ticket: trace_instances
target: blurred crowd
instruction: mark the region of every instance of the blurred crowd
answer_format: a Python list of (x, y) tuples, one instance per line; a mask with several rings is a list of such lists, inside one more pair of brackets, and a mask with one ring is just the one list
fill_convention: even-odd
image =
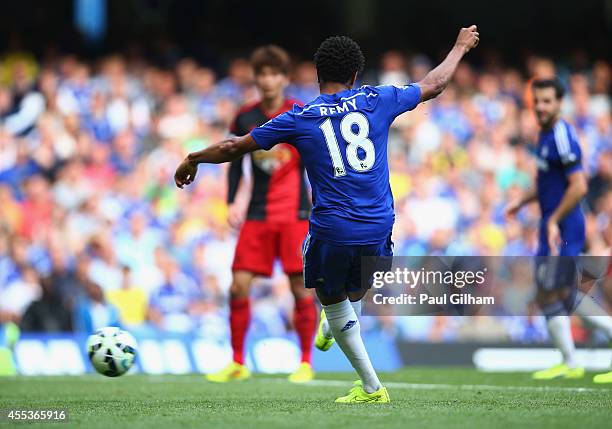
[[(178, 191), (171, 180), (176, 166), (187, 153), (223, 139), (238, 108), (258, 97), (248, 60), (235, 57), (222, 73), (186, 57), (163, 69), (143, 60), (112, 55), (90, 63), (69, 55), (39, 61), (24, 51), (0, 55), (0, 322), (15, 321), (26, 331), (62, 331), (89, 332), (98, 327), (119, 324), (142, 336), (157, 332), (192, 333), (227, 339), (227, 298), (236, 233), (227, 223), (226, 186), (227, 165), (201, 166), (198, 179), (188, 190)], [(531, 150), (539, 132), (530, 105), (529, 80), (558, 74), (568, 86), (562, 115), (577, 128), (590, 185), (584, 208), (587, 215), (587, 251), (603, 255), (612, 245), (612, 126), (611, 117), (612, 65), (600, 59), (576, 70), (534, 55), (519, 69), (492, 64), (479, 70), (466, 63), (460, 65), (453, 82), (441, 96), (396, 119), (389, 136), (391, 175), (397, 218), (393, 236), (396, 255), (533, 255), (537, 243), (538, 209), (533, 204), (511, 222), (503, 216), (506, 203), (531, 184), (536, 167)], [(364, 329), (380, 329), (407, 339), (434, 341), (489, 338), (532, 342), (547, 338), (541, 318), (415, 318), (364, 318)], [(292, 300), (286, 279), (279, 271), (271, 278), (259, 278), (254, 288), (253, 329), (261, 335), (276, 335), (291, 331)], [(400, 85), (420, 79), (433, 65), (427, 57), (385, 52), (378, 65), (365, 71), (362, 83)], [(295, 62), (287, 95), (304, 103), (319, 95), (313, 63)]]

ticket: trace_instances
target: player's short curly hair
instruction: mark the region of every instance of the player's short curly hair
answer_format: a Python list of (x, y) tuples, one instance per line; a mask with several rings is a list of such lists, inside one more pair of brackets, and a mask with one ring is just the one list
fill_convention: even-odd
[(317, 71), (319, 82), (335, 82), (345, 84), (349, 83), (355, 74), (361, 72), (364, 66), (365, 61), (364, 56), (359, 45), (353, 40), (346, 36), (332, 36), (322, 42), (315, 54), (314, 60)]

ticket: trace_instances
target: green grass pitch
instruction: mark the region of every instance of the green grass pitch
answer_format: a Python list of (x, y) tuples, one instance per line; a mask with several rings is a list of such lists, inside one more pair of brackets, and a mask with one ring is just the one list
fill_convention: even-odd
[[(95, 375), (72, 377), (22, 377), (0, 378), (0, 408), (64, 407), (70, 411), (69, 423), (54, 423), (52, 427), (97, 428), (238, 428), (242, 429), (305, 428), (449, 428), (458, 427), (481, 428), (610, 428), (612, 424), (612, 386), (598, 386), (591, 383), (592, 373), (580, 380), (559, 380), (547, 382), (534, 382), (526, 373), (482, 373), (472, 369), (430, 368), (408, 368), (401, 371), (382, 374), (382, 379), (389, 388), (392, 404), (335, 405), (332, 400), (347, 391), (354, 377), (346, 373), (327, 373), (318, 375), (317, 381), (307, 385), (292, 385), (280, 377), (256, 375), (252, 380), (228, 384), (211, 384), (198, 375), (174, 376), (156, 376), (136, 375), (113, 379)], [(50, 427), (46, 424), (13, 424), (12, 427)], [(11, 427), (5, 420), (0, 427)]]

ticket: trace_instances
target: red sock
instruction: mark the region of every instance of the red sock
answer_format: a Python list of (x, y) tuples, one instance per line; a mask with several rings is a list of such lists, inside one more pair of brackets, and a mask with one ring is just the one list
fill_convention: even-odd
[(311, 362), (312, 345), (316, 328), (317, 318), (317, 312), (313, 296), (308, 296), (295, 301), (294, 324), (299, 339), (302, 356), (302, 362), (312, 363)]
[(233, 352), (233, 360), (238, 363), (244, 364), (244, 342), (249, 325), (251, 316), (250, 311), (250, 303), (249, 298), (230, 298), (230, 319), (231, 341)]

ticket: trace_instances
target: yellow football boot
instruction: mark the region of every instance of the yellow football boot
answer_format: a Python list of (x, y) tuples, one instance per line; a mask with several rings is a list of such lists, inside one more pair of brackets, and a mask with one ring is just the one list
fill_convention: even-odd
[(315, 339), (315, 344), (316, 348), (322, 351), (327, 351), (335, 342), (333, 336), (329, 338), (324, 335), (323, 330), (323, 326), (325, 319), (326, 321), (326, 316), (324, 310), (321, 310), (320, 317), (320, 321)]
[(574, 379), (582, 378), (585, 372), (583, 367), (570, 368), (565, 364), (559, 364), (547, 369), (541, 370), (533, 373), (532, 378), (535, 380), (550, 380), (559, 378)]
[(306, 362), (302, 362), (296, 371), (289, 375), (288, 381), (294, 383), (305, 383), (313, 380), (314, 376), (314, 372), (312, 367), (310, 363)]
[(251, 373), (249, 369), (244, 365), (240, 364), (236, 362), (231, 362), (227, 367), (215, 373), (206, 375), (206, 379), (209, 381), (219, 383), (224, 383), (232, 381), (239, 381), (247, 379), (251, 377)]
[(593, 379), (593, 382), (597, 384), (601, 384), (612, 383), (612, 371), (609, 372), (595, 375)]
[(384, 386), (372, 393), (366, 393), (361, 384), (355, 383), (346, 396), (339, 397), (334, 401), (337, 403), (390, 403), (390, 398), (387, 390)]

